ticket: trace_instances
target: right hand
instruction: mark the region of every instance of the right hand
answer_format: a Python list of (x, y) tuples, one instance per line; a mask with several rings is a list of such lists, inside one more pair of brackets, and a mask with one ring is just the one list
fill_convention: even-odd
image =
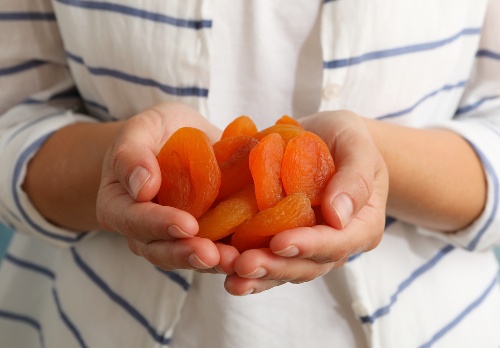
[(151, 202), (158, 192), (161, 182), (161, 174), (156, 157), (162, 146), (175, 131), (182, 127), (193, 127), (204, 131), (213, 142), (219, 139), (221, 131), (211, 124), (195, 110), (178, 103), (164, 103), (145, 110), (125, 122), (107, 152), (103, 164), (102, 177), (97, 199), (97, 218), (101, 227), (107, 231), (119, 233), (127, 238), (130, 250), (135, 254), (143, 257), (156, 266), (164, 270), (183, 269), (193, 269), (208, 272), (214, 272), (213, 267), (217, 266), (219, 272), (233, 274), (233, 262), (239, 254), (234, 247), (212, 242), (208, 239), (195, 237), (198, 230), (198, 224), (195, 218), (187, 212), (171, 207), (159, 205)]

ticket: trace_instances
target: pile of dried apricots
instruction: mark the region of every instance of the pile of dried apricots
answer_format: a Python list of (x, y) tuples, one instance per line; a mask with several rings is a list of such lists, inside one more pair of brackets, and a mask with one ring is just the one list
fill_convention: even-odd
[(199, 236), (215, 241), (222, 240), (234, 246), (241, 252), (250, 249), (267, 247), (271, 238), (279, 232), (296, 227), (314, 226), (319, 218), (321, 199), (328, 182), (335, 172), (334, 162), (327, 146), (320, 137), (303, 129), (300, 123), (288, 116), (283, 116), (274, 125), (259, 132), (253, 121), (248, 116), (240, 116), (227, 126), (218, 142), (212, 145), (207, 135), (201, 130), (187, 127), (178, 129), (163, 146), (157, 157), (162, 176), (162, 182), (157, 197), (158, 204), (174, 207), (189, 212), (199, 221)]

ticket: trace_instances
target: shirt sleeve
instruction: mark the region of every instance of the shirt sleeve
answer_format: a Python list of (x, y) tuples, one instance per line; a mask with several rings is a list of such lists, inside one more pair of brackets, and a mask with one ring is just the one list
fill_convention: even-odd
[(431, 234), (452, 244), (470, 250), (483, 250), (500, 244), (500, 209), (499, 205), (500, 177), (500, 41), (498, 37), (500, 30), (500, 1), (494, 0), (490, 2), (481, 35), (481, 40), (476, 56), (476, 60), (459, 107), (456, 112), (454, 119), (434, 126), (451, 130), (459, 134), (470, 143), (483, 165), (487, 183), (487, 200), (482, 214), (469, 226), (465, 229), (452, 234), (446, 234), (420, 229), (420, 232), (427, 235)]
[(22, 187), (29, 161), (52, 133), (63, 127), (76, 122), (96, 122), (94, 118), (84, 115), (81, 101), (66, 62), (66, 58), (55, 15), (50, 0), (33, 1), (29, 0), (3, 0), (0, 9), (0, 92), (0, 160), (0, 220), (14, 230), (37, 236), (58, 246), (70, 246), (84, 238), (89, 233), (78, 233), (60, 228), (45, 220), (35, 209)]

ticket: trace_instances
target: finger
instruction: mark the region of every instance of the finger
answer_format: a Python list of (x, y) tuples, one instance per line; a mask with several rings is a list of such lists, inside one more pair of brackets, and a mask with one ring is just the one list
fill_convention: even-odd
[(240, 255), (240, 254), (235, 247), (221, 243), (216, 243), (216, 248), (217, 246), (219, 252), (220, 258), (219, 264), (215, 268), (215, 272), (228, 275), (235, 273), (234, 269), (234, 265), (235, 261)]
[(308, 228), (298, 228), (280, 233), (273, 238), (270, 243), (270, 248), (272, 252), (280, 256), (291, 258), (309, 259), (317, 263), (339, 263), (353, 255), (363, 252), (371, 250), (379, 244), (383, 235), (385, 219), (376, 209), (366, 209), (359, 213), (345, 229), (339, 230), (323, 225), (319, 225)]
[(289, 258), (281, 257), (275, 254), (268, 249), (256, 249), (246, 251), (236, 260), (234, 268), (237, 275), (243, 278), (253, 279), (274, 280), (295, 283), (301, 283), (310, 281), (328, 272), (335, 266), (335, 262), (320, 264), (309, 259), (299, 258)]
[(133, 198), (140, 202), (150, 201), (154, 198), (158, 191), (161, 183), (161, 175), (156, 156), (159, 149), (159, 143), (163, 140), (162, 133), (158, 131), (162, 125), (161, 115), (155, 109), (149, 109), (131, 118), (122, 129), (115, 139), (113, 144), (106, 156), (103, 168), (103, 179), (101, 187), (119, 182), (128, 192)]
[(128, 239), (128, 244), (131, 251), (135, 254), (143, 257), (153, 264), (163, 270), (186, 269), (209, 269), (215, 267), (219, 262), (220, 258), (218, 250), (214, 243), (207, 239), (194, 237), (195, 238), (181, 239), (173, 241), (155, 241), (146, 244), (133, 239)]
[(259, 293), (270, 289), (277, 286), (287, 283), (283, 281), (274, 280), (270, 280), (252, 279), (239, 277), (237, 274), (233, 274), (226, 277), (224, 284), (226, 291), (231, 294), (237, 296), (242, 296)]
[(194, 236), (198, 231), (198, 224), (195, 218), (190, 214), (184, 211), (171, 207), (163, 206), (150, 202), (138, 203), (124, 191), (120, 184), (116, 182), (113, 186), (109, 186), (99, 197), (97, 203), (97, 218), (100, 224), (105, 230), (117, 232), (121, 233), (128, 237), (135, 239), (141, 242), (146, 243), (156, 240), (171, 240), (174, 238), (188, 238)]

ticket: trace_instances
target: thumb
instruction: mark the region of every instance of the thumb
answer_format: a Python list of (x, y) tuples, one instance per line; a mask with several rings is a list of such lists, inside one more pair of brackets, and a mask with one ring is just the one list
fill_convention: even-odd
[(136, 201), (143, 202), (152, 200), (156, 195), (159, 189), (161, 182), (161, 175), (159, 166), (156, 158), (156, 154), (158, 146), (156, 139), (161, 138), (161, 133), (156, 138), (155, 133), (163, 132), (155, 128), (150, 121), (146, 121), (144, 115), (147, 111), (132, 118), (126, 122), (121, 131), (117, 136), (106, 157), (105, 164), (103, 168), (103, 179), (110, 183), (119, 181), (121, 184)]
[(334, 159), (337, 171), (328, 184), (325, 190), (322, 201), (322, 213), (328, 224), (337, 229), (341, 229), (345, 227), (369, 201), (373, 191), (377, 172), (382, 164), (381, 156), (370, 138), (361, 132), (343, 132), (335, 141), (335, 147), (332, 152)]

